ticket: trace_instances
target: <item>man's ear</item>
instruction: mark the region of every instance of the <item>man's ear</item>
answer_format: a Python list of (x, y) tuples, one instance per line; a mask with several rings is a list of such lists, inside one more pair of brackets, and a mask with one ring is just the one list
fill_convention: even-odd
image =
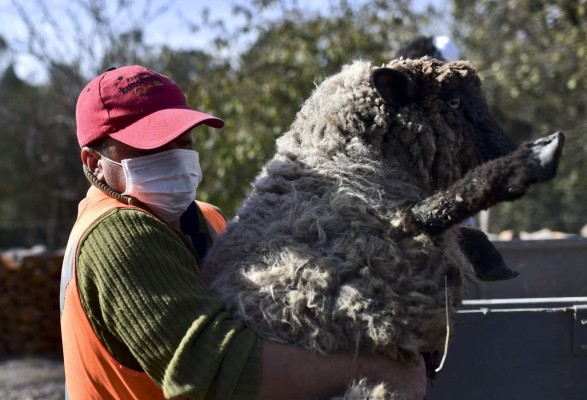
[(379, 68), (374, 70), (371, 76), (371, 82), (375, 89), (385, 102), (387, 104), (394, 108), (398, 108), (416, 100), (417, 93), (417, 89), (416, 85), (408, 75), (398, 70), (389, 68)]
[(88, 147), (83, 147), (81, 151), (81, 159), (83, 164), (100, 180), (104, 180), (102, 165), (103, 160), (100, 154), (96, 151)]

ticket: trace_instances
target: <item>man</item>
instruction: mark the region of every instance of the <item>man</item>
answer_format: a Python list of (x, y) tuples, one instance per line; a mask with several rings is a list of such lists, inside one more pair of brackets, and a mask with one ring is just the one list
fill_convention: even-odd
[(349, 381), (363, 377), (385, 381), (398, 388), (410, 391), (416, 400), (423, 398), (426, 383), (423, 363), (417, 366), (406, 366), (379, 356), (356, 356), (349, 354), (316, 355), (298, 347), (263, 341), (239, 321), (230, 318), (219, 301), (208, 290), (199, 273), (198, 266), (215, 236), (224, 229), (225, 221), (217, 209), (207, 203), (193, 202), (202, 176), (197, 152), (193, 148), (191, 130), (203, 124), (216, 128), (224, 126), (222, 120), (189, 107), (182, 92), (169, 78), (140, 66), (128, 66), (109, 70), (90, 82), (80, 93), (76, 110), (77, 132), (84, 172), (92, 185), (79, 207), (78, 217), (69, 240), (63, 266), (61, 292), (61, 319), (67, 392), (71, 399), (157, 399), (178, 397), (204, 399), (297, 399), (325, 397), (342, 393)]

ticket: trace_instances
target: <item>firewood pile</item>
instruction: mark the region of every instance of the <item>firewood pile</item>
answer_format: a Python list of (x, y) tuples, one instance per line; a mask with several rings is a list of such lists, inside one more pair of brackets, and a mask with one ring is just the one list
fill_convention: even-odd
[(18, 249), (0, 252), (0, 356), (43, 354), (61, 354), (61, 347), (59, 305), (59, 294), (61, 265), (63, 258), (63, 251), (48, 252), (41, 246), (37, 246), (30, 249)]

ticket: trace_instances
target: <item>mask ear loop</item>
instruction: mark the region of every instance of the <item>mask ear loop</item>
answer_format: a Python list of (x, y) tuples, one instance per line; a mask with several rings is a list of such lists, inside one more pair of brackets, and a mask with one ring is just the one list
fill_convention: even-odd
[(101, 157), (109, 162), (117, 165), (122, 166), (122, 163), (118, 162), (115, 161), (110, 159), (102, 154), (98, 153)]

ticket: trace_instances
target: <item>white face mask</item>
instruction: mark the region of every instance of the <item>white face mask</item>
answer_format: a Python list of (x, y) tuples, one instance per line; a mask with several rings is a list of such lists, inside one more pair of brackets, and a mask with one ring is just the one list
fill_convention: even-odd
[(199, 155), (195, 150), (179, 149), (174, 149), (145, 156), (127, 159), (123, 159), (120, 163), (101, 156), (108, 161), (122, 166), (126, 182), (126, 189), (123, 194), (132, 196), (144, 203), (159, 217), (168, 223), (178, 219), (195, 199), (197, 186), (202, 181), (202, 174), (199, 162)]

